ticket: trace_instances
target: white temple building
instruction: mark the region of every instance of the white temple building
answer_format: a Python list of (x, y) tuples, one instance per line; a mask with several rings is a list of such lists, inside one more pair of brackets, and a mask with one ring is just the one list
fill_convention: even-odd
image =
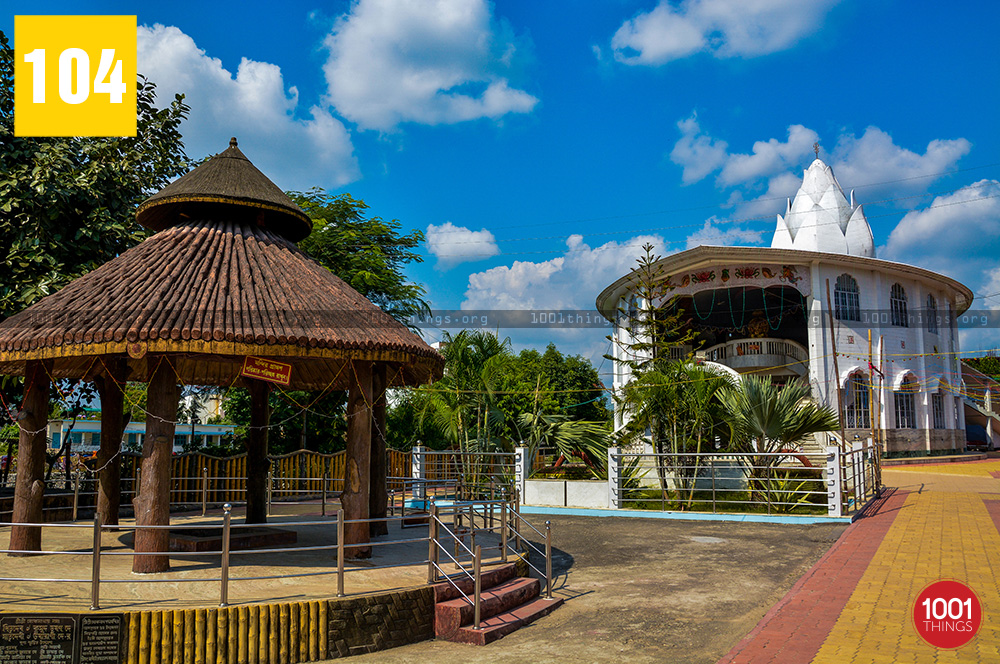
[[(861, 205), (846, 196), (829, 165), (816, 158), (804, 173), (802, 186), (778, 218), (771, 247), (701, 246), (662, 258), (656, 265), (664, 295), (655, 305), (682, 311), (696, 337), (695, 356), (740, 372), (770, 375), (780, 382), (797, 376), (808, 381), (816, 398), (837, 410), (838, 386), (843, 388), (843, 415), (847, 438), (871, 438), (873, 427), (882, 430), (886, 453), (902, 454), (965, 449), (965, 426), (956, 318), (969, 307), (974, 297), (970, 289), (953, 279), (919, 267), (877, 259), (872, 232)], [(623, 361), (629, 339), (628, 311), (634, 307), (634, 278), (627, 273), (606, 288), (597, 299), (598, 310), (615, 325), (615, 389), (622, 387), (630, 378), (628, 367)]]

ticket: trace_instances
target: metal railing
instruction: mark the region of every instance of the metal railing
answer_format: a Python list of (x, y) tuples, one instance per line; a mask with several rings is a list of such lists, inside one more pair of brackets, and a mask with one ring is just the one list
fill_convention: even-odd
[(730, 453), (620, 453), (613, 454), (608, 477), (620, 508), (725, 512), (803, 513), (827, 511), (827, 486), (824, 478), (825, 456), (787, 452), (734, 454)]
[[(496, 500), (450, 501), (443, 506), (431, 497), (428, 563), (428, 583), (446, 582), (458, 592), (460, 598), (472, 606), (474, 612), (473, 629), (481, 629), (482, 568), (484, 564), (508, 564), (510, 552), (521, 558), (530, 569), (544, 579), (546, 597), (551, 599), (553, 586), (551, 521), (546, 521), (544, 534), (520, 515), (517, 501)], [(453, 575), (447, 575), (441, 562), (442, 551), (456, 568), (458, 580), (468, 579), (473, 583), (472, 595), (464, 591)], [(484, 563), (482, 538), (484, 534), (499, 535), (498, 544), (486, 546), (485, 550), (497, 550), (499, 557), (488, 563)], [(540, 548), (522, 535), (523, 525), (544, 539), (544, 548)], [(538, 553), (545, 561), (543, 570), (531, 562), (530, 551)], [(442, 529), (454, 542), (454, 550), (450, 552), (441, 533)], [(454, 530), (449, 529), (441, 516), (451, 514)], [(467, 535), (470, 540), (469, 544), (464, 543)]]
[[(510, 550), (520, 556), (522, 544), (546, 558), (544, 571), (524, 558), (529, 567), (545, 579), (547, 597), (552, 593), (551, 528), (547, 521), (544, 534), (519, 515), (515, 501), (452, 501), (441, 507), (432, 497), (427, 536), (348, 544), (345, 540), (345, 528), (348, 524), (401, 522), (405, 516), (347, 520), (342, 510), (337, 510), (335, 523), (328, 519), (280, 522), (285, 527), (327, 527), (336, 523), (336, 543), (326, 545), (294, 546), (238, 550), (231, 550), (233, 533), (242, 529), (257, 528), (262, 524), (232, 523), (232, 504), (224, 504), (221, 523), (150, 525), (126, 524), (103, 525), (98, 514), (91, 524), (65, 523), (20, 523), (15, 526), (40, 528), (92, 529), (91, 549), (19, 551), (3, 549), (0, 554), (74, 556), (91, 558), (90, 578), (46, 578), (1, 576), (2, 582), (65, 583), (90, 584), (90, 610), (100, 610), (102, 584), (187, 583), (219, 583), (219, 607), (230, 605), (230, 583), (236, 581), (255, 581), (337, 575), (337, 597), (346, 596), (345, 577), (348, 572), (428, 565), (428, 583), (449, 582), (475, 609), (475, 629), (480, 627), (480, 613), (482, 589), (482, 568), (489, 565), (507, 563)], [(199, 557), (219, 557), (219, 576), (187, 578), (173, 576), (160, 578), (149, 577), (116, 579), (102, 578), (102, 560), (117, 556), (134, 556)], [(201, 530), (221, 526), (220, 549), (211, 551), (162, 551), (146, 552), (105, 550), (102, 536), (107, 532), (170, 531)], [(231, 564), (234, 556), (301, 553), (336, 550), (336, 568), (308, 572), (239, 576), (231, 575)], [(346, 562), (348, 550), (358, 547), (370, 548), (427, 542), (428, 559), (348, 568)], [(499, 534), (499, 545), (486, 545), (486, 551), (497, 550), (496, 559), (484, 560), (482, 538), (486, 531)], [(524, 525), (545, 539), (544, 550), (521, 536)], [(457, 572), (449, 575), (441, 564), (441, 551), (455, 564)], [(469, 578), (473, 585), (471, 598), (455, 579)], [(471, 546), (465, 543), (465, 536), (471, 537)]]
[(853, 512), (861, 508), (879, 492), (881, 483), (879, 456), (879, 451), (875, 445), (857, 444), (851, 449), (842, 453), (843, 457), (843, 499), (848, 512)]
[(516, 473), (516, 452), (461, 452), (452, 450), (444, 451), (423, 450), (421, 465), (421, 475), (416, 479), (433, 480), (456, 480), (460, 481), (467, 496), (479, 499), (495, 499), (500, 493), (501, 488), (505, 489), (510, 496), (513, 492)]

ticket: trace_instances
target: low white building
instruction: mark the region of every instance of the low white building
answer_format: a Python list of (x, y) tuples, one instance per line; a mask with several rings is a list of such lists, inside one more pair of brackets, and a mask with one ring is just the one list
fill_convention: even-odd
[[(771, 248), (702, 246), (665, 257), (656, 264), (662, 295), (655, 306), (679, 309), (697, 337), (696, 355), (743, 373), (755, 372), (784, 380), (797, 376), (808, 381), (816, 398), (837, 410), (838, 386), (843, 388), (844, 422), (848, 439), (870, 437), (872, 426), (883, 429), (887, 453), (961, 449), (966, 446), (956, 317), (969, 308), (974, 295), (964, 284), (923, 268), (876, 258), (872, 233), (861, 206), (845, 195), (829, 166), (817, 158), (804, 173), (803, 184), (783, 215), (779, 214)], [(615, 325), (616, 390), (629, 381), (628, 366), (621, 361), (629, 342), (629, 311), (636, 308), (633, 276), (626, 274), (605, 289), (597, 299), (598, 310)]]
[[(59, 449), (68, 434), (72, 442), (72, 450), (74, 454), (96, 452), (100, 446), (101, 423), (99, 419), (81, 419), (74, 423), (70, 420), (49, 420), (48, 425), (47, 438), (51, 449)], [(233, 437), (235, 429), (235, 425), (215, 424), (195, 424), (192, 430), (192, 424), (177, 424), (174, 439), (173, 452), (178, 453), (182, 452), (185, 445), (191, 447), (193, 443), (192, 436), (208, 445), (220, 445), (226, 439)], [(146, 431), (144, 422), (129, 422), (124, 432), (125, 448), (140, 450), (145, 437)]]

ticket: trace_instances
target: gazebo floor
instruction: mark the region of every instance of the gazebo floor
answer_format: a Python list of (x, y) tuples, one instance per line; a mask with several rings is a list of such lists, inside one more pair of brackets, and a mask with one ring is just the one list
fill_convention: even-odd
[[(74, 579), (79, 581), (4, 581), (0, 586), (0, 612), (25, 611), (87, 611), (91, 604), (92, 528), (43, 528), (42, 545), (44, 550), (87, 552), (77, 555), (45, 554), (18, 558), (4, 555), (1, 576), (37, 579)], [(170, 571), (147, 575), (132, 574), (132, 555), (101, 555), (100, 609), (116, 611), (204, 607), (218, 606), (221, 597), (220, 554), (202, 553), (191, 555), (170, 554)], [(231, 552), (228, 601), (230, 605), (336, 598), (337, 590), (337, 549), (328, 550), (257, 553), (250, 551)], [(426, 585), (428, 545), (426, 541), (382, 545), (378, 543), (427, 538), (427, 526), (401, 529), (398, 521), (389, 523), (389, 535), (373, 539), (372, 558), (345, 562), (345, 594), (351, 596)], [(299, 506), (281, 506), (282, 512), (301, 512), (268, 517), (268, 527), (295, 529), (299, 541), (290, 548), (332, 545), (336, 543), (336, 518), (320, 517), (315, 505)], [(104, 532), (102, 543), (103, 554), (131, 554), (126, 531)], [(221, 513), (217, 511), (204, 516), (173, 515), (171, 525), (221, 525)], [(6, 547), (10, 526), (0, 527), (0, 540)], [(304, 521), (329, 521), (329, 525), (305, 526), (292, 523)], [(243, 523), (241, 508), (236, 508), (232, 524)], [(276, 577), (263, 579), (241, 580), (249, 577)], [(134, 524), (131, 520), (120, 523), (125, 527)]]

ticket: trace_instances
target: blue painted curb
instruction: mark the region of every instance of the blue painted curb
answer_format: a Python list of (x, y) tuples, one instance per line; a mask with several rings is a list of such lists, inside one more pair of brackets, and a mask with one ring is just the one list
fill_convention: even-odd
[(640, 510), (628, 510), (527, 506), (521, 506), (520, 510), (521, 514), (610, 517), (640, 518), (697, 521), (718, 521), (797, 524), (835, 523), (848, 524), (852, 521), (850, 517), (806, 516), (754, 514), (719, 514), (692, 512), (659, 512)]

